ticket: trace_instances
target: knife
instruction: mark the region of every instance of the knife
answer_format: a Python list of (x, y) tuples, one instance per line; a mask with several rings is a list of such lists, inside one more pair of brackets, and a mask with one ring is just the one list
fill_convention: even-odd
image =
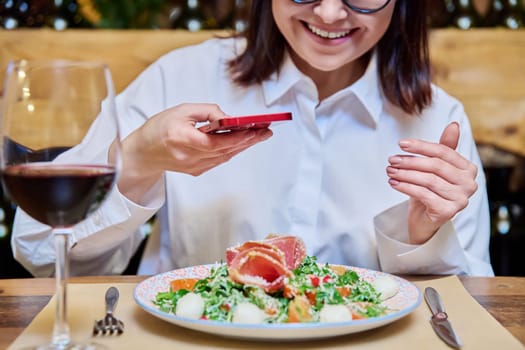
[(453, 329), (446, 312), (440, 296), (436, 290), (431, 287), (426, 287), (424, 295), (427, 303), (432, 313), (430, 320), (432, 327), (438, 336), (449, 346), (459, 349), (463, 344), (460, 339)]

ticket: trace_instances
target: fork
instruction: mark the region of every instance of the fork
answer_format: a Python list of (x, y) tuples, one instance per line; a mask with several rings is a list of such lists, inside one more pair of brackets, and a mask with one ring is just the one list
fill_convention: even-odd
[(124, 330), (124, 323), (113, 315), (119, 296), (118, 289), (114, 287), (110, 287), (106, 292), (105, 296), (106, 310), (106, 314), (104, 318), (94, 322), (93, 335), (122, 334)]

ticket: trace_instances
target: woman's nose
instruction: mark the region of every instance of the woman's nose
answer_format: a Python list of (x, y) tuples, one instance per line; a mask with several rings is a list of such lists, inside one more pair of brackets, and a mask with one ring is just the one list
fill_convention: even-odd
[(314, 13), (322, 19), (324, 23), (330, 24), (342, 19), (346, 18), (348, 15), (347, 9), (342, 0), (321, 0), (314, 8)]

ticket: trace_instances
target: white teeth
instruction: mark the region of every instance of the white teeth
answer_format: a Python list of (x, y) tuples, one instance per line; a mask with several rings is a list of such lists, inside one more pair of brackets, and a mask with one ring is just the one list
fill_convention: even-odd
[(323, 38), (334, 39), (346, 36), (350, 33), (350, 30), (339, 32), (330, 32), (323, 30), (320, 29), (311, 25), (312, 24), (307, 24), (307, 25), (311, 32)]

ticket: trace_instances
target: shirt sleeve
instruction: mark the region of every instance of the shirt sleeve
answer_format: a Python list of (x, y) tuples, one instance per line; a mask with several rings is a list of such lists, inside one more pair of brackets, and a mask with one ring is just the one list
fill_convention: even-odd
[[(70, 275), (98, 275), (122, 273), (145, 236), (140, 229), (143, 224), (156, 213), (165, 201), (165, 186), (163, 178), (152, 188), (139, 205), (129, 200), (115, 188), (108, 196), (102, 205), (85, 220), (74, 227), (74, 232), (69, 238)], [(51, 228), (36, 221), (18, 208), (13, 225), (11, 241), (14, 256), (29, 272), (38, 277), (45, 277), (53, 275), (55, 270), (55, 256), (54, 239)], [(121, 136), (124, 137), (141, 125), (151, 116), (165, 108), (164, 104), (162, 70), (159, 65), (153, 64), (116, 99), (117, 112), (121, 127)], [(68, 158), (83, 159), (87, 161), (107, 159), (107, 154), (115, 133), (104, 119), (109, 117), (110, 111), (103, 108), (97, 120), (80, 145), (59, 156), (66, 162)]]
[[(376, 216), (374, 220), (379, 258), (382, 270), (390, 273), (403, 274), (461, 274), (487, 276), (493, 276), (494, 274), (487, 254), (477, 252), (488, 251), (487, 242), (482, 231), (477, 231), (481, 226), (474, 222), (466, 223), (460, 232), (455, 229), (457, 218), (444, 224), (430, 240), (421, 245), (414, 245), (408, 244), (408, 232), (406, 222), (408, 210), (408, 201), (391, 208)], [(460, 235), (470, 236), (461, 240)], [(476, 234), (480, 239), (475, 239)]]
[[(68, 239), (70, 266), (69, 270), (71, 276), (82, 275), (96, 275), (119, 274), (124, 271), (133, 255), (144, 238), (140, 226), (155, 214), (162, 202), (162, 198), (157, 198), (151, 207), (138, 206), (123, 196), (115, 189), (101, 206), (84, 221), (75, 226), (71, 235)], [(15, 258), (32, 274), (37, 277), (48, 277), (53, 275), (55, 270), (55, 246), (54, 237), (50, 227), (40, 223), (30, 217), (19, 208), (16, 213), (13, 226), (12, 245)]]

